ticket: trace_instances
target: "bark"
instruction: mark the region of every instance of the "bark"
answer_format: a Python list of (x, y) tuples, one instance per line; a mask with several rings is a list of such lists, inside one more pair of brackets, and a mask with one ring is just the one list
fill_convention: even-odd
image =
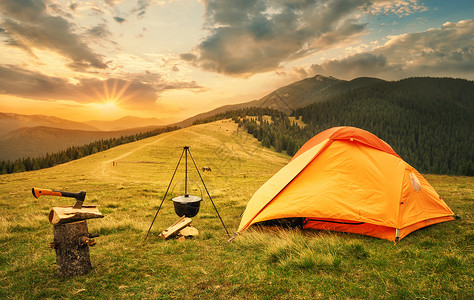
[(86, 274), (92, 269), (89, 252), (89, 245), (95, 244), (95, 241), (91, 239), (88, 230), (86, 220), (81, 221), (55, 225), (53, 226), (54, 242), (50, 244), (55, 248), (57, 259), (57, 274), (62, 277)]

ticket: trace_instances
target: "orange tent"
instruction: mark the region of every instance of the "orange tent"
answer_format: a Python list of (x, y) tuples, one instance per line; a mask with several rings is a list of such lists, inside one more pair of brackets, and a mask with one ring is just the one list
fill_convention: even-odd
[(352, 127), (335, 127), (322, 132), (310, 139), (295, 155), (290, 162), (259, 188), (250, 200), (242, 217), (238, 232), (243, 231), (253, 224), (264, 221), (286, 218), (303, 218), (303, 228), (349, 232), (368, 235), (392, 241), (398, 241), (410, 233), (423, 227), (453, 219), (453, 213), (432, 187), (420, 173), (400, 158), (389, 145), (374, 135), (364, 130)]

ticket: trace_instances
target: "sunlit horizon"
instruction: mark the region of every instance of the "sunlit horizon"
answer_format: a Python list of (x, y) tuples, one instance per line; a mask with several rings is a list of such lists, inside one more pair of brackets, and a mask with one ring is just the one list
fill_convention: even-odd
[(348, 80), (360, 77), (375, 77), (386, 81), (418, 76), (449, 77), (474, 80), (474, 20), (472, 16), (474, 1), (388, 1), (384, 0), (347, 2), (332, 0), (304, 2), (254, 0), (249, 2), (212, 0), (140, 1), (133, 0), (105, 1), (34, 0), (26, 1), (3, 0), (0, 4), (0, 36), (2, 45), (0, 59), (0, 112), (49, 115), (76, 121), (113, 120), (126, 116), (178, 121), (226, 105), (256, 100), (283, 86), (318, 74)]

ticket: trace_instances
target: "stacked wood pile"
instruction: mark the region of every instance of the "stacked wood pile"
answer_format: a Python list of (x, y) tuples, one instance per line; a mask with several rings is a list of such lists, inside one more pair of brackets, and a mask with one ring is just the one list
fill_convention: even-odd
[(166, 239), (175, 238), (181, 241), (187, 238), (193, 237), (198, 235), (199, 233), (197, 229), (195, 227), (191, 226), (192, 219), (184, 216), (181, 217), (181, 218), (172, 225), (163, 231), (158, 235), (164, 239)]

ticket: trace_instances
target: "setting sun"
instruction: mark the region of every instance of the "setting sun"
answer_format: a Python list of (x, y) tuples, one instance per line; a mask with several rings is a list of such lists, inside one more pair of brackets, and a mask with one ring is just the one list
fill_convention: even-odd
[(118, 109), (117, 104), (115, 100), (110, 100), (105, 102), (101, 104), (100, 103), (100, 107), (105, 110), (116, 110)]
[(109, 111), (114, 111), (119, 110), (120, 103), (124, 102), (134, 94), (132, 93), (126, 93), (131, 83), (118, 80), (109, 80), (111, 79), (102, 81), (102, 86), (99, 88), (94, 88), (95, 95), (100, 99), (100, 103), (98, 103), (98, 107), (104, 110)]

